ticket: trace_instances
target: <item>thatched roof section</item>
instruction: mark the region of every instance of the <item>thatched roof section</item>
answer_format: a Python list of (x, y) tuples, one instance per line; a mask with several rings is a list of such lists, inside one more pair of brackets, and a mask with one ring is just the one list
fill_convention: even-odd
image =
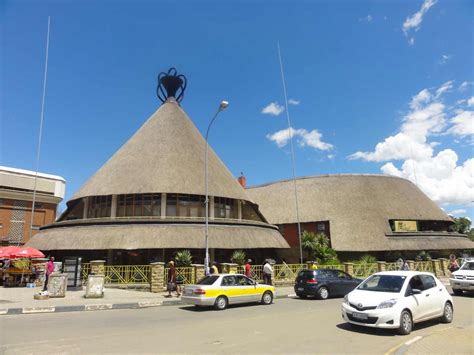
[[(111, 249), (125, 249), (129, 250), (155, 248), (185, 248), (196, 249), (205, 247), (204, 230), (202, 225), (162, 224), (131, 224), (127, 225), (115, 225), (53, 228), (42, 230), (28, 242), (28, 246), (43, 250), (88, 250)], [(209, 231), (209, 247), (223, 249), (272, 248), (288, 248), (288, 245), (277, 229), (248, 226), (228, 226), (210, 226)]]
[[(414, 242), (394, 240), (386, 237), (391, 231), (389, 219), (404, 220), (426, 220), (451, 221), (451, 218), (410, 181), (396, 177), (381, 175), (325, 175), (321, 176), (301, 178), (296, 181), (298, 195), (300, 222), (329, 221), (332, 246), (339, 251), (373, 251), (386, 250), (429, 249), (424, 243), (434, 239), (418, 236)], [(293, 179), (249, 188), (247, 192), (259, 206), (260, 210), (271, 224), (291, 224), (297, 222), (295, 208), (294, 185)], [(455, 242), (452, 236), (446, 236), (444, 243), (428, 242), (431, 249), (439, 249), (474, 248), (474, 243), (462, 237)]]
[[(86, 196), (143, 193), (176, 193), (205, 195), (205, 140), (186, 114), (175, 101), (167, 100), (141, 127), (81, 188), (72, 198), (72, 200)], [(251, 201), (245, 191), (239, 184), (213, 150), (209, 147), (208, 155), (209, 179), (209, 195), (232, 198)]]

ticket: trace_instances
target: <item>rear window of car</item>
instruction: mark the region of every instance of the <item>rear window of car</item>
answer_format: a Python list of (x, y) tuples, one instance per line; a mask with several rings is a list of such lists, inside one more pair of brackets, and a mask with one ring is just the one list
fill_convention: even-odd
[(373, 275), (360, 284), (357, 288), (358, 290), (369, 291), (382, 292), (386, 292), (399, 293), (401, 290), (406, 279), (406, 276), (388, 275)]
[(214, 284), (219, 277), (220, 276), (206, 276), (197, 283), (199, 285), (210, 285)]
[(316, 272), (316, 276), (320, 275), (319, 274), (319, 270), (303, 270), (298, 273), (298, 277), (304, 279), (310, 279), (314, 277)]

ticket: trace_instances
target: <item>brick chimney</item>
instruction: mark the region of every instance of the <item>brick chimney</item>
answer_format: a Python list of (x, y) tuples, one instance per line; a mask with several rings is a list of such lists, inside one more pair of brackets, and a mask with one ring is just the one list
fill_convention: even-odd
[(238, 181), (243, 188), (246, 188), (246, 177), (244, 176), (242, 172), (241, 171), (241, 175), (242, 176), (238, 177)]

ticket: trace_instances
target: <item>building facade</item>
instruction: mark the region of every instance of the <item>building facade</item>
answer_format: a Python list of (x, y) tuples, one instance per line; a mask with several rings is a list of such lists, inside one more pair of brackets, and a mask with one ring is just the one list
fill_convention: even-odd
[[(35, 235), (42, 226), (53, 223), (56, 218), (57, 207), (64, 197), (65, 189), (65, 180), (59, 176), (37, 173), (31, 171), (5, 167), (0, 167), (0, 239), (1, 245), (22, 245), (28, 242), (30, 235), (30, 226), (32, 226), (31, 235)], [(36, 187), (34, 215), (32, 220), (32, 211), (33, 195)]]

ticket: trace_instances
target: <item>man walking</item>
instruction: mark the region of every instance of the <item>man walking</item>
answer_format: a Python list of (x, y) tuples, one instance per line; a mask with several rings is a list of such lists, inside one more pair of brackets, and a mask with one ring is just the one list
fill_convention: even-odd
[(251, 278), (251, 266), (252, 260), (250, 259), (248, 259), (246, 265), (245, 263), (244, 275), (248, 277), (249, 278)]
[(263, 268), (263, 283), (265, 284), (272, 285), (272, 274), (273, 270), (268, 260), (265, 260), (265, 262)]

